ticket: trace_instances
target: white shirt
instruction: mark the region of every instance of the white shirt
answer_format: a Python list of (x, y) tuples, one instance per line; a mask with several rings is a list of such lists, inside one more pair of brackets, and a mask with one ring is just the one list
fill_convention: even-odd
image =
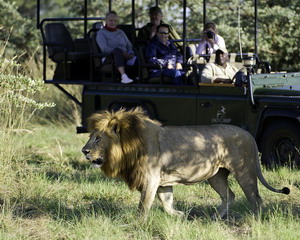
[[(210, 54), (215, 53), (219, 48), (220, 47), (226, 48), (224, 38), (217, 34), (215, 36), (215, 44), (212, 46), (209, 41), (204, 40), (199, 43), (196, 49), (196, 54)], [(209, 50), (208, 53), (206, 51), (207, 48)]]
[(228, 63), (227, 64), (226, 68), (223, 67), (215, 63), (207, 63), (204, 68), (201, 75), (201, 82), (208, 83), (213, 83), (214, 80), (218, 78), (229, 79), (231, 79), (232, 80), (235, 75), (238, 71), (238, 69)]

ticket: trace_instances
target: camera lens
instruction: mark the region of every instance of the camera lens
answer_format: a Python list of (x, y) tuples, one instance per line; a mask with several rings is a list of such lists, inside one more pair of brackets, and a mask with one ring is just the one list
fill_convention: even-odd
[(214, 38), (214, 33), (212, 31), (208, 31), (207, 33), (206, 31), (207, 38), (211, 39)]

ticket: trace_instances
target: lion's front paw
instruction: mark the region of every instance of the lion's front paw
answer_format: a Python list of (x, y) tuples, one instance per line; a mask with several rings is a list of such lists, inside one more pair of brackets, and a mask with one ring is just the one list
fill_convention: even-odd
[(179, 216), (180, 217), (184, 217), (185, 216), (184, 212), (176, 210), (174, 210), (173, 215)]

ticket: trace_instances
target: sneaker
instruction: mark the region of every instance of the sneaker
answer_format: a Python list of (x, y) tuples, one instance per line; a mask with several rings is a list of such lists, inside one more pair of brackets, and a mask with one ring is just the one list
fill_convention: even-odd
[(133, 82), (133, 80), (129, 78), (126, 74), (123, 74), (122, 76), (121, 83), (126, 84)]

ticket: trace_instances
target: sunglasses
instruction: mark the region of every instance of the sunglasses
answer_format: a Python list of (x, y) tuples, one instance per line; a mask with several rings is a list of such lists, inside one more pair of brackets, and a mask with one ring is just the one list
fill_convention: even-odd
[(159, 32), (159, 34), (165, 34), (166, 35), (170, 33), (168, 32)]

